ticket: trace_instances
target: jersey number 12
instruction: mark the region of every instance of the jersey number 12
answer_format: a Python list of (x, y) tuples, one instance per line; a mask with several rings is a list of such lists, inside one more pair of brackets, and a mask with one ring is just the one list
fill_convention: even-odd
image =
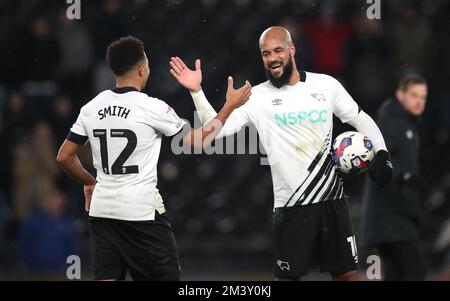
[[(129, 174), (138, 173), (139, 171), (138, 165), (123, 166), (135, 149), (137, 144), (137, 138), (136, 134), (132, 131), (127, 129), (111, 129), (110, 134), (111, 138), (127, 138), (127, 143), (125, 147), (112, 165), (111, 168), (111, 174)], [(105, 129), (93, 129), (93, 136), (99, 138), (100, 142), (100, 149), (101, 157), (102, 169), (105, 174), (110, 174), (109, 168), (108, 157), (107, 130)]]

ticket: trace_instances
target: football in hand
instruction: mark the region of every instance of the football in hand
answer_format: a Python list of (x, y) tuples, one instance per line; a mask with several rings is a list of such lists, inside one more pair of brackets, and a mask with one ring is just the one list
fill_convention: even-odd
[(371, 161), (373, 160), (375, 154), (372, 143), (369, 138), (368, 138), (359, 132), (353, 131), (348, 131), (341, 134), (334, 140), (333, 147), (333, 157), (336, 163), (338, 170), (345, 174), (356, 174), (361, 173), (367, 170)]

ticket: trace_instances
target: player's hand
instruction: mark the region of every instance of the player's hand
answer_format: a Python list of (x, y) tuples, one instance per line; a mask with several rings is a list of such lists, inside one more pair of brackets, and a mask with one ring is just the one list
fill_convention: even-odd
[(201, 68), (201, 62), (199, 58), (195, 62), (195, 70), (189, 69), (182, 60), (178, 57), (172, 57), (170, 63), (171, 67), (170, 72), (181, 85), (186, 88), (193, 92), (197, 92), (201, 90), (202, 75)]
[(90, 208), (91, 198), (92, 200), (92, 194), (94, 190), (96, 184), (92, 184), (94, 185), (84, 185), (85, 204), (85, 208), (86, 212), (89, 212)]
[(369, 175), (372, 180), (377, 183), (378, 188), (384, 187), (391, 181), (393, 174), (393, 169), (389, 154), (386, 150), (381, 150), (376, 153), (374, 158), (369, 167)]
[(235, 109), (241, 106), (246, 102), (247, 102), (249, 98), (251, 95), (251, 86), (249, 82), (247, 80), (246, 83), (242, 87), (236, 90), (233, 86), (233, 79), (230, 75), (228, 78), (228, 86), (226, 96), (226, 104), (230, 106), (234, 109)]

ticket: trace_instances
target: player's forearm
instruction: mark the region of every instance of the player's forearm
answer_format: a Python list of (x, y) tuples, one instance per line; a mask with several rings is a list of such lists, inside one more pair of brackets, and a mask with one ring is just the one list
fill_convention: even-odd
[(92, 185), (96, 183), (95, 178), (88, 172), (84, 169), (78, 157), (76, 156), (71, 156), (66, 158), (58, 156), (57, 160), (62, 169), (71, 177), (84, 185)]
[[(197, 113), (203, 125), (205, 125), (210, 121), (214, 119), (217, 115), (217, 113), (208, 101), (203, 91), (201, 89), (195, 92), (190, 90), (192, 96)], [(244, 126), (240, 122), (231, 116), (223, 126), (223, 128), (218, 135), (214, 138), (220, 138), (229, 136), (233, 135), (238, 132)]]
[(362, 133), (370, 139), (373, 145), (375, 153), (381, 150), (387, 150), (386, 144), (384, 140), (383, 136), (379, 128), (371, 117), (363, 111), (359, 111), (361, 112), (353, 119), (347, 122), (357, 130)]
[(184, 142), (189, 144), (197, 148), (205, 147), (209, 145), (217, 136), (228, 118), (234, 110), (232, 106), (225, 104), (221, 110), (205, 125), (201, 128), (197, 130), (192, 129), (189, 134), (185, 137)]
[(202, 124), (206, 124), (207, 122), (212, 120), (217, 114), (217, 113), (208, 101), (203, 91), (204, 90), (199, 89), (201, 90), (194, 92), (195, 91), (190, 91), (197, 113), (202, 123)]

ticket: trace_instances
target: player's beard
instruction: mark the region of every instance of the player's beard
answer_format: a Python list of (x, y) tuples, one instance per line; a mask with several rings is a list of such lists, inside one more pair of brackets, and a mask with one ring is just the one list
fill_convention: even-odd
[(288, 83), (293, 73), (293, 68), (292, 57), (290, 53), (289, 55), (289, 59), (286, 65), (283, 66), (283, 72), (281, 76), (277, 78), (273, 76), (269, 69), (265, 68), (266, 77), (272, 84), (274, 86), (277, 88), (280, 88)]

